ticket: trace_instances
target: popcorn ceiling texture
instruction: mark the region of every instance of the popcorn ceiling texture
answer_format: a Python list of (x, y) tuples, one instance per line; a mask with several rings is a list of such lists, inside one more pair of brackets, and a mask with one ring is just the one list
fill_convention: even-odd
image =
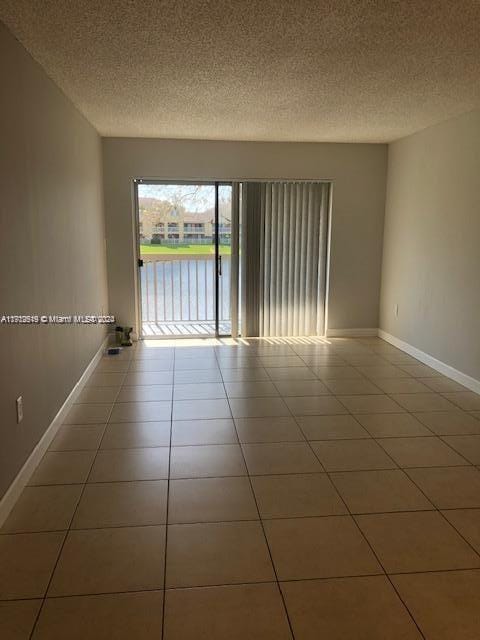
[(1, 0), (0, 15), (3, 21), (103, 136), (296, 141), (387, 142), (480, 105), (480, 2), (476, 0), (382, 0), (180, 0), (175, 2), (158, 0), (41, 0)]

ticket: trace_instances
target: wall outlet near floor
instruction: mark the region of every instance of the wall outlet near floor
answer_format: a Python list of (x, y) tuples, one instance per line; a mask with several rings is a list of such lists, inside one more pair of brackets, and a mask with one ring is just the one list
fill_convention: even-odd
[(394, 307), (394, 316), (397, 317), (398, 317), (399, 308), (398, 304), (395, 304)]
[(17, 423), (17, 424), (21, 422), (23, 419), (23, 397), (19, 396), (16, 400)]

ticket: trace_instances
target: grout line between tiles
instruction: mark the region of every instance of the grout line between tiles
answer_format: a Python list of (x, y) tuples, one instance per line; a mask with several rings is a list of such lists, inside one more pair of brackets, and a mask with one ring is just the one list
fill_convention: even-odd
[[(291, 619), (287, 607), (284, 595), (282, 589), (281, 589), (276, 567), (274, 562), (272, 553), (261, 515), (253, 485), (248, 469), (247, 463), (242, 446), (239, 444), (241, 453), (247, 474), (251, 492), (254, 500), (260, 524), (269, 556), (271, 565), (274, 573), (276, 585), (281, 599), (292, 639), (295, 640), (295, 636)], [(237, 434), (237, 440), (239, 436), (234, 419), (234, 427)], [(230, 399), (226, 399), (229, 405), (231, 412)]]
[[(382, 569), (386, 577), (402, 603), (419, 632), (421, 636), (425, 639), (424, 635), (412, 612), (401, 595), (386, 571), (379, 557), (370, 543), (351, 511), (348, 505), (332, 480), (330, 472), (326, 470), (326, 473), (331, 484), (347, 511), (359, 532), (362, 537), (370, 549), (377, 562)], [(309, 442), (309, 446), (315, 456), (323, 467), (323, 465), (320, 459)], [(347, 406), (346, 408), (349, 414), (352, 415)], [(396, 464), (394, 460), (391, 461)]]
[[(84, 483), (81, 483), (83, 486), (78, 499), (76, 503), (75, 508), (70, 519), (68, 528), (65, 532), (57, 557), (51, 572), (50, 577), (46, 586), (45, 591), (30, 634), (29, 639), (32, 640), (36, 627), (44, 607), (53, 578), (67, 540), (69, 533), (72, 524), (84, 493), (89, 477), (98, 454), (99, 449), (107, 428), (106, 424), (105, 424), (100, 442), (93, 458), (87, 475), (86, 475)], [(108, 413), (107, 422), (113, 410), (114, 402), (113, 402)], [(119, 389), (116, 395), (118, 398)]]

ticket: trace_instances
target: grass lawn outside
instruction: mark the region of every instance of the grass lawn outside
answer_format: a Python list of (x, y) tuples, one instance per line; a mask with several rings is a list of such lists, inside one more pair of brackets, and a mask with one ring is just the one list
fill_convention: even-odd
[[(215, 253), (215, 247), (213, 244), (205, 245), (196, 245), (198, 244), (180, 246), (170, 245), (171, 246), (159, 245), (142, 245), (140, 247), (140, 254), (147, 255), (147, 254), (164, 255), (201, 255), (199, 254), (212, 255)], [(221, 245), (221, 252), (223, 255), (227, 254), (231, 254), (231, 247), (228, 245)]]

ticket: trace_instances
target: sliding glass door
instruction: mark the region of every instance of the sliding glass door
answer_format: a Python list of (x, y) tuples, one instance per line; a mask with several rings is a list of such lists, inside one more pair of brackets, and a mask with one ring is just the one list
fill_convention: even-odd
[(139, 310), (143, 337), (164, 337), (219, 336), (270, 337), (324, 335), (330, 188), (329, 182), (248, 182), (172, 183), (139, 180), (135, 182), (138, 231)]

